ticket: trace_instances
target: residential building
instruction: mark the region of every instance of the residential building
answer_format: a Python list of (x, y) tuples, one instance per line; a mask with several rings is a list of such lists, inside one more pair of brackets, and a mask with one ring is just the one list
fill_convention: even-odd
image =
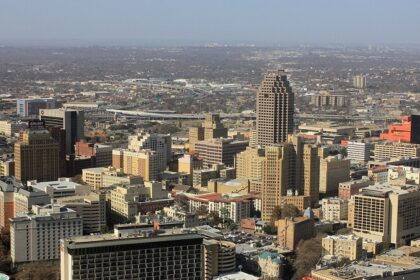
[(55, 99), (51, 98), (37, 98), (35, 99), (19, 99), (16, 101), (17, 109), (17, 115), (24, 118), (38, 116), (40, 108), (41, 109), (52, 109), (56, 108), (58, 104), (57, 103)]
[(332, 222), (336, 222), (349, 219), (348, 218), (348, 200), (344, 200), (340, 198), (336, 197), (333, 197), (329, 198), (325, 198), (321, 200), (320, 204), (321, 204), (323, 220), (332, 221)]
[(82, 220), (73, 210), (55, 205), (49, 205), (45, 206), (33, 206), (33, 212), (10, 219), (10, 243), (11, 245), (10, 252), (13, 263), (54, 260), (60, 258), (60, 239), (69, 237), (82, 235), (83, 229)]
[(294, 95), (284, 70), (278, 70), (276, 71), (270, 71), (266, 73), (257, 92), (256, 104), (256, 110), (257, 122), (256, 126), (257, 134), (257, 144), (262, 146), (275, 144), (287, 141), (288, 135), (293, 133), (294, 125)]
[(26, 213), (31, 210), (34, 205), (46, 205), (51, 203), (51, 199), (49, 195), (43, 191), (36, 189), (31, 188), (33, 187), (22, 187), (15, 189), (14, 198), (14, 217), (21, 213)]
[(328, 91), (322, 91), (318, 94), (312, 95), (311, 98), (311, 104), (315, 105), (317, 107), (326, 107), (335, 108), (342, 107), (346, 106), (347, 102), (347, 98), (345, 95), (341, 94), (334, 94)]
[(350, 159), (344, 159), (338, 156), (331, 156), (324, 159), (321, 159), (320, 164), (319, 192), (325, 196), (336, 196), (338, 193), (339, 184), (348, 181), (350, 178)]
[(366, 88), (366, 76), (362, 75), (357, 75), (353, 77), (353, 87), (357, 88), (358, 89), (362, 89)]
[(203, 165), (208, 166), (214, 164), (222, 163), (228, 166), (234, 166), (235, 155), (240, 152), (245, 150), (248, 145), (248, 141), (242, 141), (226, 138), (216, 138), (218, 139), (213, 139), (195, 142), (195, 150), (198, 154), (203, 160)]
[(351, 235), (332, 235), (334, 236), (329, 236), (322, 238), (322, 255), (331, 255), (339, 257), (346, 258), (352, 261), (360, 259), (362, 255), (362, 238)]
[(82, 218), (83, 230), (83, 234), (99, 233), (106, 229), (106, 205), (105, 194), (101, 193), (100, 194), (92, 193), (82, 195), (78, 195), (62, 197), (55, 199), (55, 203), (62, 205), (67, 208), (73, 210)]
[(374, 159), (377, 161), (385, 160), (393, 158), (402, 157), (420, 157), (420, 144), (415, 144), (395, 142), (385, 142), (383, 143), (379, 143), (375, 144), (374, 151)]
[(85, 156), (94, 158), (94, 167), (108, 167), (112, 165), (112, 150), (113, 150), (112, 146), (105, 145), (101, 144), (88, 143), (84, 140), (81, 140), (75, 143), (75, 156)]
[(5, 121), (0, 121), (0, 134), (1, 134), (7, 137), (13, 137), (14, 135), (27, 128), (27, 124), (23, 122), (17, 122), (9, 120), (3, 120)]
[(59, 108), (61, 109), (41, 109), (39, 112), (40, 120), (44, 121), (47, 128), (52, 127), (57, 127), (61, 128), (65, 130), (65, 138), (66, 154), (70, 155), (75, 152), (75, 146), (76, 142), (84, 138), (84, 112), (75, 110), (67, 109)]
[(161, 230), (149, 233), (149, 236), (139, 235), (134, 235), (127, 237), (121, 237), (116, 234), (93, 236), (75, 237), (63, 240), (61, 247), (61, 280), (87, 279), (97, 280), (113, 278), (158, 280), (165, 279), (194, 280), (204, 279), (204, 260), (203, 237), (197, 234), (185, 234), (175, 230)]
[(20, 141), (14, 144), (15, 168), (15, 177), (25, 183), (29, 180), (48, 181), (57, 180), (60, 176), (59, 151), (59, 144), (53, 139), (48, 131), (44, 129), (29, 129), (21, 134)]

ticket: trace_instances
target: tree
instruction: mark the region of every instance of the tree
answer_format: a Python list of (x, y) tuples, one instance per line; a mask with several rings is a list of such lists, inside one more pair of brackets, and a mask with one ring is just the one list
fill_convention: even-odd
[(275, 221), (280, 220), (278, 219), (282, 219), (282, 210), (280, 206), (275, 206), (273, 210), (272, 216), (272, 220)]
[(227, 220), (228, 218), (229, 220), (229, 211), (226, 207), (222, 207), (220, 210), (220, 212), (222, 220), (223, 227), (224, 227)]
[(300, 216), (301, 216), (301, 212), (295, 205), (291, 204), (285, 204), (281, 209), (281, 216), (283, 219), (288, 218), (294, 218)]
[(185, 211), (189, 211), (189, 203), (188, 198), (184, 195), (180, 194), (176, 196), (175, 196), (174, 200), (175, 204)]
[(55, 265), (47, 263), (39, 262), (34, 263), (27, 263), (20, 266), (17, 273), (15, 275), (15, 279), (28, 280), (54, 280), (59, 279), (60, 275), (60, 269), (59, 265)]
[(350, 228), (344, 227), (346, 228), (342, 228), (338, 230), (337, 230), (336, 234), (339, 235), (347, 235), (352, 233), (352, 229)]
[(203, 205), (202, 205), (196, 210), (196, 214), (200, 216), (204, 216), (208, 214), (208, 209)]
[(322, 254), (322, 244), (321, 242), (322, 236), (319, 235), (315, 237), (307, 240), (301, 241), (298, 246), (297, 250), (296, 259), (294, 265), (296, 272), (293, 279), (302, 279), (305, 275), (309, 275), (311, 271), (316, 265), (320, 259)]
[(209, 224), (213, 226), (217, 226), (221, 223), (221, 219), (218, 214), (217, 212), (213, 211), (211, 211), (208, 215)]

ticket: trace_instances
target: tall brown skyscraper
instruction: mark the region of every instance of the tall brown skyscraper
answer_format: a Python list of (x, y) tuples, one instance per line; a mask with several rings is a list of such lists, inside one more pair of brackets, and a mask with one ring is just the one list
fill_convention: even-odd
[(36, 129), (29, 129), (21, 134), (19, 142), (15, 143), (14, 149), (15, 159), (15, 176), (25, 184), (27, 180), (50, 181), (57, 180), (60, 175), (60, 148), (59, 143), (52, 138), (50, 132), (45, 129), (40, 128)]
[(294, 95), (287, 79), (286, 73), (282, 70), (268, 71), (263, 80), (257, 93), (257, 104), (256, 108), (257, 118), (257, 144), (264, 146), (287, 141), (288, 134), (292, 134), (294, 126)]
[(319, 198), (319, 183), (320, 163), (320, 159), (318, 155), (318, 147), (314, 145), (304, 144), (303, 148), (302, 159), (303, 183), (304, 195), (311, 197), (311, 205), (314, 206), (318, 202)]

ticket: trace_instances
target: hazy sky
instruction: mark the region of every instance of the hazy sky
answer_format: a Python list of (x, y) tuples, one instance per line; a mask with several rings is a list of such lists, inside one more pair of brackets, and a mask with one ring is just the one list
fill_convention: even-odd
[(254, 43), (266, 45), (308, 43), (319, 44), (323, 43), (352, 44), (420, 44), (420, 0), (414, 0), (282, 0), (94, 0), (0, 0), (0, 44), (16, 43), (21, 44), (121, 44), (153, 45), (166, 44), (199, 44), (211, 42), (228, 43)]

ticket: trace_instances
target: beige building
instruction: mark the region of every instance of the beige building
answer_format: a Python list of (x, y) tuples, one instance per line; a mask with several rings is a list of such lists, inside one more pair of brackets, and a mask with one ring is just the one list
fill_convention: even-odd
[(362, 252), (362, 238), (351, 235), (332, 235), (334, 236), (329, 236), (322, 238), (322, 253), (325, 257), (325, 255), (331, 255), (339, 257), (347, 258), (350, 260), (357, 260), (361, 258)]
[(82, 180), (87, 184), (97, 190), (111, 186), (120, 184), (129, 185), (140, 184), (144, 182), (140, 176), (129, 175), (125, 175), (121, 170), (114, 167), (99, 167), (97, 168), (90, 168), (82, 170)]
[(265, 150), (258, 147), (247, 147), (245, 151), (236, 154), (235, 161), (236, 177), (242, 179), (248, 179), (250, 182), (250, 191), (255, 192), (261, 192), (261, 188), (263, 175), (263, 169), (265, 157)]
[(157, 180), (160, 172), (164, 171), (158, 167), (162, 165), (159, 161), (159, 157), (155, 151), (149, 150), (134, 151), (121, 149), (114, 149), (112, 153), (113, 158), (112, 163), (113, 167), (118, 169), (122, 169), (125, 174), (131, 175), (138, 176), (142, 177), (145, 181)]
[(318, 155), (318, 147), (313, 145), (306, 144), (303, 146), (302, 161), (303, 166), (301, 167), (303, 172), (303, 195), (311, 197), (311, 205), (314, 206), (319, 200), (319, 186), (320, 164), (320, 159)]
[(105, 194), (89, 193), (91, 194), (80, 196), (72, 196), (57, 198), (55, 202), (69, 209), (73, 210), (82, 218), (83, 230), (84, 234), (97, 233), (101, 232), (106, 229), (106, 205)]
[(192, 185), (193, 170), (197, 169), (201, 169), (203, 167), (203, 163), (202, 159), (195, 155), (191, 155), (185, 154), (185, 155), (178, 159), (178, 173), (183, 173), (188, 175), (188, 185)]
[(414, 144), (399, 142), (386, 142), (384, 143), (379, 143), (375, 144), (374, 151), (374, 160), (378, 161), (385, 160), (393, 158), (410, 157), (420, 157), (420, 144)]
[(0, 159), (0, 176), (14, 176), (15, 174), (15, 162), (13, 158), (7, 157), (5, 158)]
[(34, 205), (45, 205), (50, 203), (51, 199), (49, 195), (43, 191), (36, 189), (20, 188), (15, 190), (14, 197), (14, 217), (22, 213), (26, 213), (31, 210)]
[(264, 252), (258, 256), (258, 264), (261, 270), (261, 279), (282, 279), (283, 273), (283, 267), (282, 258), (280, 254), (278, 253), (270, 252), (266, 251)]
[(344, 200), (340, 198), (336, 197), (331, 197), (333, 198), (325, 198), (321, 200), (320, 205), (321, 203), (323, 221), (324, 220), (335, 222), (345, 220), (349, 219), (348, 218), (348, 200)]
[(257, 122), (256, 126), (257, 134), (257, 144), (264, 146), (287, 141), (288, 135), (293, 133), (294, 127), (294, 95), (284, 70), (268, 71), (264, 77), (258, 90), (256, 100), (256, 108)]
[(189, 139), (190, 151), (195, 151), (195, 144), (199, 141), (208, 140), (216, 138), (228, 138), (228, 132), (227, 130), (220, 121), (220, 117), (219, 114), (213, 114), (209, 113), (211, 114), (206, 114), (205, 119), (201, 127), (193, 127), (189, 128)]
[(272, 217), (273, 209), (281, 204), (281, 197), (286, 195), (289, 187), (293, 182), (290, 181), (295, 177), (291, 176), (294, 154), (293, 145), (289, 143), (284, 143), (277, 146), (267, 146), (265, 149), (265, 158), (263, 170), (263, 181), (261, 190), (262, 208), (262, 219), (265, 221), (270, 221)]
[(10, 137), (14, 136), (14, 135), (27, 127), (27, 124), (22, 122), (16, 122), (8, 120), (3, 120), (5, 121), (0, 121), (0, 134)]
[(40, 129), (30, 129), (32, 130), (27, 130), (21, 134), (19, 142), (15, 143), (14, 147), (15, 163), (15, 177), (25, 183), (29, 180), (48, 181), (57, 180), (60, 176), (59, 150), (60, 150), (59, 144), (52, 138), (48, 130)]
[(222, 163), (228, 166), (234, 166), (235, 155), (245, 150), (248, 145), (248, 141), (240, 141), (232, 139), (226, 138), (216, 138), (218, 139), (213, 139), (202, 141), (195, 143), (195, 150), (198, 154), (203, 160), (203, 165), (208, 166), (212, 164)]
[(411, 240), (420, 236), (420, 215), (418, 215), (420, 208), (420, 187), (413, 185), (394, 186), (387, 184), (376, 184), (362, 189), (361, 193), (353, 196), (354, 207), (352, 220), (353, 232), (358, 236), (380, 242), (388, 242), (398, 246), (406, 244)]
[(331, 156), (324, 159), (321, 159), (320, 164), (319, 187), (319, 192), (324, 195), (329, 196), (333, 196), (338, 194), (338, 189), (340, 183), (348, 181), (350, 178), (350, 160), (341, 158), (337, 156)]
[(278, 229), (277, 232), (278, 237), (277, 239), (281, 247), (286, 248), (290, 250), (296, 250), (299, 241), (309, 239), (314, 236), (314, 221), (307, 217), (296, 217), (298, 218), (286, 219), (277, 220), (276, 224)]
[(235, 243), (210, 239), (204, 239), (204, 257), (205, 261), (204, 263), (205, 275), (204, 279), (209, 280), (218, 275), (231, 272), (236, 271), (236, 247)]
[(281, 199), (281, 206), (288, 205), (293, 205), (299, 209), (302, 212), (311, 206), (311, 198), (310, 196), (300, 195), (293, 194), (293, 191), (289, 190), (286, 196), (282, 196)]
[(63, 238), (83, 235), (83, 229), (82, 220), (73, 210), (55, 205), (49, 205), (45, 206), (36, 206), (32, 208), (34, 213), (19, 216), (10, 220), (10, 242), (11, 246), (10, 250), (13, 263), (53, 260), (60, 258), (60, 240)]
[(353, 77), (353, 86), (358, 89), (362, 89), (366, 88), (366, 76), (362, 75), (357, 75)]

